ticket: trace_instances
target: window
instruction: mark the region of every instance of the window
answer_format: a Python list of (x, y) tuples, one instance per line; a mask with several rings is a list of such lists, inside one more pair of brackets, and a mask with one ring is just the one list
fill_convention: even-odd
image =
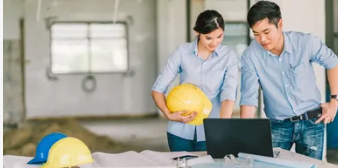
[(245, 22), (227, 22), (225, 23), (224, 34), (224, 39), (222, 43), (222, 44), (230, 47), (236, 51), (236, 53), (238, 56), (240, 58), (244, 50), (248, 47), (249, 41), (248, 42), (249, 37), (249, 33), (247, 23)]
[(81, 73), (126, 72), (128, 68), (128, 54), (127, 33), (125, 24), (119, 23), (115, 24), (109, 23), (54, 23), (51, 28), (51, 70), (53, 74)]

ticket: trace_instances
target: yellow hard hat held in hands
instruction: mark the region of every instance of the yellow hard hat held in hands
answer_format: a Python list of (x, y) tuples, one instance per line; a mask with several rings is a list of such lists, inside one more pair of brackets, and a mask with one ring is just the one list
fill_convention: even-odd
[(197, 114), (194, 119), (190, 122), (188, 122), (188, 124), (195, 125), (199, 125), (203, 124), (203, 119), (208, 117), (212, 109), (212, 104), (208, 97), (206, 96), (202, 90), (201, 90), (196, 86), (195, 85), (186, 83), (187, 84), (182, 84), (175, 87), (170, 91), (166, 99), (166, 103), (168, 108), (171, 112), (185, 111), (189, 111), (183, 115), (188, 115), (192, 113), (193, 112), (197, 112)]

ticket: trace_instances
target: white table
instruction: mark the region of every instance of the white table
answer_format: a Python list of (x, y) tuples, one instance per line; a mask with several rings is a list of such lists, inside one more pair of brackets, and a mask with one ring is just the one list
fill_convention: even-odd
[[(291, 151), (283, 150), (285, 149), (275, 148), (274, 151), (280, 151), (280, 154), (276, 157), (278, 158), (290, 160), (295, 161), (300, 161), (314, 163), (318, 165), (318, 168), (338, 168), (338, 165), (336, 165), (326, 162), (316, 159), (299, 154)], [(199, 156), (204, 156), (208, 154), (205, 152), (195, 152), (193, 153)]]
[[(207, 155), (207, 152), (194, 152), (190, 153), (184, 152), (163, 152), (147, 151), (143, 151), (139, 153), (132, 151), (125, 152), (116, 154), (97, 152), (93, 153), (94, 163), (90, 165), (79, 166), (82, 168), (93, 167), (156, 167), (170, 167), (172, 162), (171, 158), (188, 154), (193, 154), (201, 156)], [(318, 168), (338, 168), (338, 166), (302, 155), (289, 151), (281, 149), (273, 149), (281, 151), (277, 158), (285, 159), (293, 161), (300, 161), (314, 163), (318, 165)], [(3, 158), (3, 168), (37, 168), (42, 165), (28, 165), (26, 163), (33, 158), (29, 157), (8, 155), (4, 155)]]

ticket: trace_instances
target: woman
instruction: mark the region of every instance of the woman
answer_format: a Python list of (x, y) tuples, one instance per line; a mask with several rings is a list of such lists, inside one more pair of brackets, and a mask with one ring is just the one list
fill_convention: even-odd
[(192, 121), (196, 115), (196, 112), (186, 116), (182, 116), (184, 111), (172, 113), (168, 110), (164, 93), (166, 92), (168, 87), (178, 74), (180, 74), (180, 84), (185, 83), (190, 83), (199, 87), (212, 102), (213, 108), (209, 116), (213, 118), (231, 118), (232, 113), (237, 90), (238, 80), (238, 60), (235, 52), (228, 47), (220, 45), (223, 39), (224, 27), (224, 21), (221, 15), (216, 10), (206, 10), (198, 16), (194, 29), (197, 35), (196, 39), (193, 42), (180, 45), (171, 55), (168, 59), (167, 63), (162, 72), (158, 77), (154, 84), (152, 91), (153, 98), (157, 106), (164, 114), (169, 121), (167, 134), (170, 151), (206, 151), (205, 137), (203, 124), (198, 126), (191, 125), (186, 123)]

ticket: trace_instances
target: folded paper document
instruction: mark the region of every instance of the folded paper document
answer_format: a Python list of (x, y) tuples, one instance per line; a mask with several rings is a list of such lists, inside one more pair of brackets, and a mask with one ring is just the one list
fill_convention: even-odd
[(196, 158), (187, 160), (187, 165), (190, 166), (196, 165), (209, 163), (213, 163), (215, 162), (213, 158), (209, 155), (205, 155), (207, 156), (203, 156)]
[(263, 156), (256, 155), (244, 153), (239, 153), (238, 156), (240, 158), (246, 158), (251, 157), (254, 159), (254, 163), (260, 162), (268, 164), (271, 164), (271, 166), (275, 165), (276, 166), (294, 168), (317, 168), (317, 165), (313, 163), (304, 162), (287, 160), (286, 159), (274, 158)]

